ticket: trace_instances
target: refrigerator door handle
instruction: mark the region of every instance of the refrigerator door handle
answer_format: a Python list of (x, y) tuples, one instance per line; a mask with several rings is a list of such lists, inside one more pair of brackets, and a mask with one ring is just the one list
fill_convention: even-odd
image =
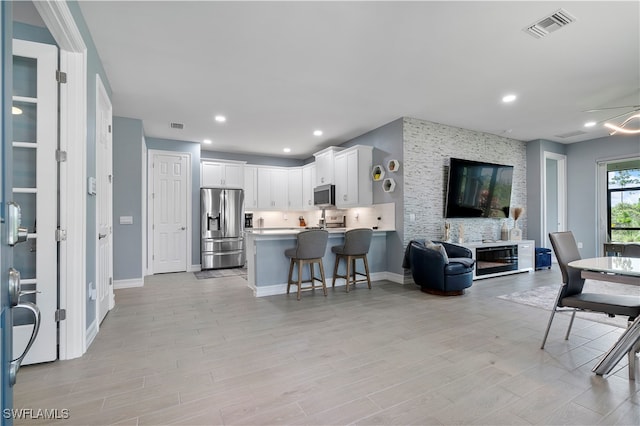
[[(227, 205), (227, 193), (224, 189), (221, 194), (221, 211), (220, 218), (221, 216), (223, 222), (221, 225), (219, 224), (222, 228), (222, 234), (225, 238), (227, 236), (226, 223), (226, 218), (228, 214)], [(220, 231), (220, 227), (218, 228)]]

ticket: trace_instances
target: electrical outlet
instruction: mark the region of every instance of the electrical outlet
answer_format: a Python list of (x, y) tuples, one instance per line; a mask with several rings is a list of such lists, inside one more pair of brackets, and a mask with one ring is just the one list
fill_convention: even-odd
[(415, 214), (411, 213), (409, 216), (409, 220), (412, 222), (415, 222), (416, 218)]
[(583, 249), (583, 243), (581, 242), (577, 242), (577, 248), (581, 249), (582, 247)]

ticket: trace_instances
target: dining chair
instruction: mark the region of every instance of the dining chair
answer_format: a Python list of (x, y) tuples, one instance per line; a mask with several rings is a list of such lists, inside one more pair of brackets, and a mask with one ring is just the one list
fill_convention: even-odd
[(640, 243), (636, 244), (629, 244), (625, 245), (622, 254), (625, 257), (640, 258)]
[[(633, 296), (592, 293), (583, 292), (584, 280), (581, 276), (581, 270), (567, 266), (570, 262), (581, 259), (574, 236), (571, 231), (550, 233), (549, 237), (562, 274), (562, 283), (559, 289), (557, 297), (551, 313), (546, 331), (540, 349), (544, 348), (555, 313), (563, 310), (560, 308), (569, 308), (573, 311), (565, 338), (567, 341), (577, 311), (587, 311), (604, 313), (612, 317), (616, 315), (629, 316), (629, 325), (640, 313), (640, 297)], [(630, 364), (632, 355), (630, 351)]]

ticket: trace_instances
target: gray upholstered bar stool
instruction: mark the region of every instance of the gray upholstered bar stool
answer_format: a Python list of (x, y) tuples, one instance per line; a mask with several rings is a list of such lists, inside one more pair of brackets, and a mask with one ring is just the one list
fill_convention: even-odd
[[(297, 236), (297, 247), (285, 250), (285, 256), (290, 259), (290, 265), (288, 277), (287, 294), (289, 294), (291, 285), (297, 285), (297, 299), (300, 301), (301, 291), (314, 290), (322, 287), (325, 297), (327, 293), (322, 257), (324, 256), (328, 239), (328, 232), (325, 230), (310, 230), (300, 232)], [(309, 269), (310, 275), (309, 280), (302, 281), (304, 264), (309, 264)], [(314, 276), (315, 263), (319, 263), (320, 275), (320, 279)], [(298, 267), (297, 279), (293, 281), (293, 270), (296, 263)], [(302, 289), (302, 283), (311, 283), (311, 285)], [(321, 281), (320, 285), (316, 285), (316, 281)]]
[[(367, 258), (368, 253), (372, 237), (372, 230), (368, 228), (358, 228), (345, 232), (345, 240), (343, 245), (339, 246), (333, 246), (332, 251), (336, 256), (333, 275), (332, 287), (335, 287), (335, 282), (336, 278), (344, 278), (346, 282), (346, 291), (349, 292), (350, 284), (354, 285), (359, 282), (367, 282), (369, 290), (371, 288), (371, 284)], [(346, 259), (346, 271), (345, 275), (338, 275), (339, 264), (341, 259)], [(365, 273), (356, 272), (356, 259), (363, 259)], [(356, 279), (358, 275), (366, 277), (360, 280)]]

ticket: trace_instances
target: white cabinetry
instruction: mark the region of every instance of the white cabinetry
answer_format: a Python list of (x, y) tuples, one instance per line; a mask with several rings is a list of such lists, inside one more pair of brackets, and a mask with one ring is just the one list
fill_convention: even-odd
[(302, 171), (302, 180), (303, 202), (303, 210), (315, 210), (313, 194), (314, 195), (313, 189), (316, 187), (316, 167), (315, 163), (311, 163), (303, 166)]
[(518, 247), (518, 269), (521, 271), (527, 270), (527, 271), (535, 269), (535, 242), (533, 241), (526, 240), (519, 242)]
[(303, 206), (303, 172), (302, 168), (297, 167), (295, 168), (290, 168), (287, 170), (288, 176), (288, 210), (302, 210)]
[(258, 208), (257, 185), (257, 167), (253, 166), (244, 166), (244, 190), (245, 208), (246, 210)]
[(212, 187), (233, 188), (240, 189), (244, 187), (243, 181), (244, 179), (244, 163), (240, 162), (224, 162), (204, 160), (201, 163), (201, 187)]
[(329, 147), (314, 154), (316, 167), (316, 186), (331, 184), (335, 184), (334, 175), (334, 162), (336, 153), (341, 151), (341, 148), (333, 147)]
[(534, 271), (535, 267), (535, 241), (531, 240), (523, 240), (521, 241), (501, 241), (489, 243), (466, 243), (461, 245), (471, 250), (472, 256), (476, 261), (474, 272), (473, 279), (489, 278), (504, 275), (522, 272)]
[(257, 167), (258, 186), (258, 208), (271, 210), (275, 209), (279, 209), (283, 210), (288, 208), (288, 174), (286, 168)]
[(372, 181), (370, 177), (370, 173), (372, 166), (372, 154), (373, 148), (369, 146), (362, 146), (358, 145), (347, 149), (335, 155), (335, 175), (336, 197), (336, 207), (343, 208), (361, 206), (368, 206), (372, 204), (373, 198)]

